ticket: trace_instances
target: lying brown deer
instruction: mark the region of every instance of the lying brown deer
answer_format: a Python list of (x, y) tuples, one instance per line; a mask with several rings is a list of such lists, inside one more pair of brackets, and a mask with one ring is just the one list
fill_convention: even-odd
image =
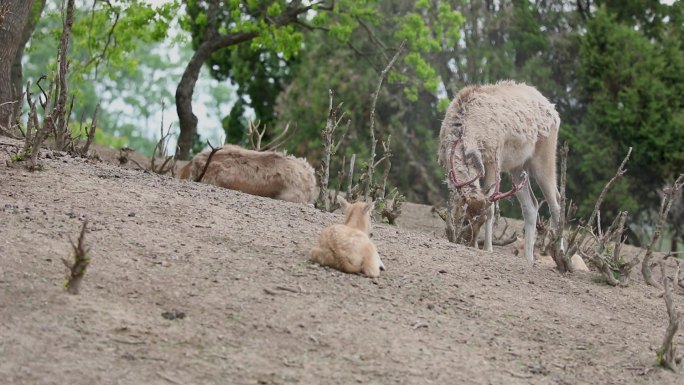
[(211, 150), (199, 154), (180, 170), (179, 178), (202, 182), (250, 194), (298, 203), (313, 203), (317, 195), (317, 188), (314, 170), (305, 159), (295, 157), (272, 151), (257, 151), (244, 149), (235, 145), (225, 145), (213, 154), (210, 160)]

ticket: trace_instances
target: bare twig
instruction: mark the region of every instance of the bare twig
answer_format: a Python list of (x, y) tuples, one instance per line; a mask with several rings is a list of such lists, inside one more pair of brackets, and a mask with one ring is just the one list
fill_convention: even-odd
[(400, 215), (402, 211), (402, 207), (405, 197), (399, 193), (396, 187), (388, 194), (388, 196), (382, 198), (384, 204), (381, 212), (381, 216), (387, 219), (390, 225), (396, 225), (396, 220)]
[[(30, 81), (27, 85), (27, 89), (26, 96), (29, 109), (27, 124), (27, 130), (23, 152), (25, 156), (29, 157), (28, 170), (33, 171), (39, 169), (38, 160), (39, 153), (44, 141), (49, 133), (49, 127), (47, 123), (47, 116), (42, 125), (40, 126), (35, 102), (32, 98), (32, 95), (29, 90)], [(35, 135), (33, 132), (35, 129)]]
[(580, 251), (581, 256), (582, 255), (594, 264), (599, 270), (599, 271), (606, 281), (606, 282), (612, 286), (619, 286), (620, 282), (614, 275), (610, 265), (593, 249), (589, 249), (584, 251)]
[[(659, 262), (662, 279), (662, 283), (664, 290), (664, 296), (668, 317), (668, 326), (661, 346), (657, 352), (657, 361), (659, 365), (676, 372), (678, 368), (680, 359), (676, 355), (676, 345), (674, 339), (681, 321), (681, 313), (674, 308), (670, 286), (670, 282), (665, 271), (663, 260)], [(679, 268), (679, 263), (676, 267)]]
[(78, 239), (78, 243), (71, 242), (74, 254), (74, 258), (72, 262), (62, 259), (63, 262), (69, 270), (66, 280), (65, 287), (70, 294), (78, 294), (80, 285), (84, 277), (85, 273), (90, 261), (88, 254), (89, 249), (85, 247), (84, 240), (85, 232), (87, 224), (87, 219), (83, 223), (80, 234)]
[(570, 259), (572, 254), (566, 253), (567, 250), (563, 250), (564, 229), (566, 224), (567, 205), (566, 190), (567, 160), (569, 149), (567, 142), (565, 142), (561, 152), (561, 177), (559, 194), (560, 192), (560, 213), (557, 228), (552, 229), (553, 235), (551, 239), (554, 246), (552, 255), (557, 267), (560, 272), (573, 272), (573, 266)]
[(352, 156), (350, 160), (348, 178), (346, 194), (347, 194), (347, 197), (351, 196), (353, 184), (353, 180), (354, 168), (356, 156), (356, 154), (352, 154)]
[(641, 269), (643, 277), (647, 284), (655, 287), (659, 287), (659, 284), (652, 278), (652, 266), (651, 261), (655, 245), (660, 238), (663, 227), (667, 219), (668, 214), (671, 208), (673, 200), (677, 193), (684, 185), (684, 174), (680, 174), (673, 184), (669, 189), (665, 189), (661, 203), (659, 214), (654, 233), (648, 248), (641, 263), (642, 263)]
[[(591, 214), (586, 222), (582, 221), (571, 234), (565, 250), (562, 250), (561, 245), (564, 239), (563, 232), (565, 224), (572, 215), (571, 207), (567, 207), (565, 191), (567, 160), (567, 144), (565, 144), (561, 156), (561, 186), (560, 190), (561, 200), (561, 214), (558, 228), (554, 230), (553, 240), (554, 244), (554, 259), (560, 271), (570, 271), (573, 267), (571, 259), (574, 254), (579, 253), (595, 265), (609, 284), (614, 286), (627, 284), (633, 267), (638, 263), (637, 259), (625, 262), (620, 254), (621, 246), (624, 241), (623, 236), (627, 212), (620, 212), (609, 228), (604, 232), (601, 226), (600, 211), (601, 205), (607, 193), (612, 187), (625, 173), (625, 166), (631, 154), (631, 146), (615, 174), (604, 187), (598, 197)], [(593, 238), (591, 244), (587, 245), (587, 237)]]
[(332, 212), (341, 207), (338, 201), (338, 196), (341, 191), (344, 178), (345, 174), (346, 164), (346, 156), (343, 155), (342, 162), (341, 166), (337, 173), (337, 177), (336, 180), (337, 184), (334, 192), (334, 196), (331, 198), (330, 203), (329, 211)]
[(319, 177), (319, 195), (315, 203), (316, 208), (326, 211), (330, 211), (331, 204), (329, 198), (328, 188), (330, 172), (330, 163), (332, 155), (334, 155), (336, 148), (334, 144), (334, 133), (345, 114), (345, 111), (340, 114), (340, 110), (343, 104), (341, 103), (335, 107), (333, 103), (333, 91), (329, 89), (329, 105), (328, 116), (326, 120), (326, 124), (322, 132), (324, 152), (320, 167), (317, 173)]
[(364, 188), (364, 199), (367, 201), (373, 184), (373, 174), (375, 165), (376, 147), (377, 142), (375, 136), (375, 113), (377, 101), (381, 88), (383, 82), (385, 77), (402, 52), (406, 42), (404, 39), (401, 43), (397, 51), (380, 75), (373, 98), (370, 115), (370, 126), (371, 146), (370, 157), (368, 163), (367, 176)]
[(630, 156), (632, 151), (632, 147), (629, 147), (628, 152), (619, 167), (615, 175), (605, 186), (601, 192), (595, 204), (594, 209), (587, 222), (590, 226), (593, 222), (600, 209), (600, 207), (607, 193), (618, 180), (624, 175), (626, 171), (625, 166)]
[(24, 136), (24, 153), (30, 148), (34, 126), (37, 131), (39, 127), (35, 127), (33, 118), (32, 113), (35, 113), (36, 109), (35, 107), (35, 103), (32, 99), (32, 94), (30, 90), (31, 81), (28, 81), (26, 87), (26, 91), (25, 93), (27, 102), (29, 106), (29, 113), (28, 117), (27, 122), (26, 132)]
[(385, 193), (390, 170), (391, 168), (391, 160), (392, 156), (391, 147), (391, 135), (388, 135), (387, 139), (382, 142), (383, 152), (383, 156), (382, 160), (386, 163), (383, 172), (383, 181), (380, 192), (380, 196), (383, 200), (385, 197)]
[[(627, 154), (618, 169), (615, 175), (604, 187), (598, 197), (593, 210), (588, 220), (584, 223), (588, 224), (590, 231), (592, 231), (592, 226), (602, 203), (607, 193), (618, 180), (623, 176), (626, 171), (624, 168), (631, 154), (632, 147), (630, 147)], [(568, 243), (567, 254), (572, 255), (577, 252), (579, 247), (583, 244), (586, 238), (586, 233), (580, 234), (581, 226), (578, 226), (573, 233), (569, 242)]]
[[(170, 123), (165, 133), (164, 128), (164, 118), (165, 104), (162, 100), (162, 115), (160, 125), (160, 138), (154, 147), (150, 163), (149, 171), (162, 175), (174, 170), (175, 168), (176, 160), (174, 156), (168, 154), (168, 145), (171, 135), (171, 129), (172, 125)], [(163, 163), (158, 168), (156, 165), (156, 160), (158, 156), (164, 159)]]
[(101, 105), (98, 103), (95, 108), (91, 122), (90, 129), (86, 131), (87, 137), (86, 143), (84, 145), (78, 152), (83, 156), (87, 156), (88, 152), (90, 146), (94, 140), (96, 130), (97, 126), (97, 114)]

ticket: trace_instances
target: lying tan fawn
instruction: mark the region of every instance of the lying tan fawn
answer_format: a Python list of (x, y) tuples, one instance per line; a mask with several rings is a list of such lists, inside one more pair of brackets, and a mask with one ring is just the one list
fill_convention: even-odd
[(311, 249), (310, 254), (311, 260), (323, 265), (328, 266), (347, 273), (362, 273), (369, 277), (378, 277), (381, 270), (386, 270), (379, 256), (375, 246), (369, 237), (371, 229), (371, 214), (374, 207), (374, 203), (359, 202), (351, 204), (338, 195), (338, 200), (345, 214), (345, 223), (332, 225), (323, 230), (319, 237), (318, 244)]

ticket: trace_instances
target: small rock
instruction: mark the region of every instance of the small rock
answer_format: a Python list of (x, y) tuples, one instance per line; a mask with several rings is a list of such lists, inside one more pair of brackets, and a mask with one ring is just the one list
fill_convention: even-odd
[(186, 315), (183, 311), (175, 310), (176, 309), (173, 310), (164, 312), (161, 314), (163, 318), (170, 320), (180, 319), (184, 319)]
[(128, 217), (135, 217), (136, 215), (136, 213), (134, 212), (130, 212), (128, 215)]

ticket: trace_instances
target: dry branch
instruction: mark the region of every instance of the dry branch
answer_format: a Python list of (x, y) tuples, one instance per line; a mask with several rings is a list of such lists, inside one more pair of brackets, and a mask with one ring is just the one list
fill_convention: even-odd
[(602, 232), (598, 235), (594, 235), (595, 244), (580, 250), (580, 254), (589, 257), (589, 259), (599, 270), (599, 271), (608, 283), (613, 286), (624, 285), (627, 283), (631, 269), (634, 264), (625, 263), (620, 254), (621, 246), (624, 241), (622, 237), (627, 216), (627, 212), (620, 212), (606, 232)]
[(625, 166), (630, 157), (632, 150), (631, 146), (615, 174), (604, 187), (597, 199), (592, 212), (587, 221), (581, 221), (572, 233), (564, 250), (561, 246), (564, 241), (564, 228), (567, 222), (574, 214), (573, 204), (567, 204), (565, 194), (568, 144), (564, 144), (561, 154), (561, 185), (560, 189), (561, 201), (561, 214), (558, 228), (553, 229), (554, 259), (560, 271), (570, 271), (573, 267), (571, 260), (572, 256), (578, 253), (582, 255), (595, 265), (608, 283), (613, 286), (624, 285), (628, 283), (632, 268), (638, 263), (638, 257), (626, 263), (621, 254), (624, 229), (627, 216), (627, 212), (620, 212), (608, 229), (604, 232), (601, 226), (600, 207), (608, 192), (626, 172)]
[(27, 168), (32, 171), (39, 169), (38, 158), (41, 148), (45, 140), (51, 133), (54, 137), (55, 143), (58, 150), (65, 150), (70, 147), (73, 152), (73, 142), (69, 125), (70, 116), (73, 109), (73, 97), (67, 107), (68, 98), (67, 94), (68, 88), (67, 78), (68, 74), (68, 47), (74, 13), (74, 0), (68, 0), (65, 7), (63, 2), (62, 15), (63, 28), (57, 53), (58, 57), (57, 73), (52, 75), (47, 93), (40, 83), (48, 77), (43, 74), (35, 84), (41, 91), (42, 97), (38, 96), (38, 101), (44, 112), (43, 121), (39, 122), (36, 104), (30, 91), (30, 82), (26, 85), (26, 98), (29, 108), (26, 133), (25, 133), (23, 153), (17, 155), (17, 161), (29, 157)]
[(397, 188), (394, 188), (387, 196), (382, 198), (383, 202), (381, 213), (380, 213), (383, 218), (387, 219), (390, 225), (396, 225), (396, 219), (401, 215), (403, 202), (405, 201), (405, 197), (398, 192)]
[(88, 255), (89, 248), (85, 248), (84, 239), (87, 223), (87, 219), (83, 223), (77, 244), (70, 240), (73, 249), (74, 255), (73, 261), (68, 261), (65, 259), (61, 259), (69, 271), (66, 280), (65, 287), (70, 294), (78, 294), (80, 285), (84, 277), (85, 273), (90, 261)]
[(377, 141), (375, 137), (375, 113), (377, 101), (381, 88), (383, 82), (385, 77), (402, 52), (406, 42), (404, 39), (401, 43), (397, 51), (386, 67), (382, 70), (373, 98), (370, 114), (370, 128), (371, 146), (370, 157), (368, 163), (367, 175), (364, 187), (364, 198), (367, 202), (373, 183), (373, 176), (375, 165), (376, 147)]
[(355, 164), (356, 154), (352, 154), (352, 156), (350, 160), (348, 178), (346, 194), (347, 194), (347, 197), (351, 196), (352, 192), (353, 182), (354, 166)]
[(334, 191), (334, 196), (330, 200), (330, 204), (329, 211), (332, 212), (336, 210), (341, 207), (338, 200), (338, 196), (342, 188), (342, 181), (344, 180), (346, 163), (346, 156), (343, 156), (341, 166), (337, 173), (336, 179), (337, 183), (336, 187)]
[[(659, 365), (676, 372), (682, 359), (676, 356), (676, 346), (674, 339), (681, 321), (681, 313), (674, 308), (669, 280), (665, 270), (663, 261), (659, 262), (662, 279), (662, 283), (664, 290), (664, 296), (668, 317), (668, 324), (662, 345), (657, 351), (657, 361)], [(678, 277), (679, 263), (677, 263), (677, 272), (674, 277)]]
[(315, 203), (316, 208), (326, 211), (330, 211), (331, 205), (328, 189), (330, 170), (330, 161), (336, 150), (334, 138), (334, 134), (345, 114), (345, 112), (340, 113), (343, 102), (334, 107), (333, 100), (333, 91), (329, 89), (329, 105), (328, 116), (326, 120), (326, 124), (322, 132), (324, 152), (320, 167), (317, 173), (319, 177), (319, 195)]
[(632, 147), (629, 147), (628, 152), (619, 167), (615, 175), (605, 186), (601, 192), (596, 202), (593, 210), (587, 222), (590, 226), (598, 214), (602, 203), (607, 193), (618, 180), (623, 177), (626, 171), (625, 166), (630, 156), (632, 151)]
[(86, 142), (80, 149), (74, 150), (83, 157), (87, 156), (90, 146), (94, 140), (97, 127), (97, 114), (101, 105), (98, 103), (95, 108), (93, 114), (90, 127), (89, 129), (86, 129)]
[(652, 278), (652, 269), (653, 265), (651, 262), (655, 245), (660, 238), (665, 223), (673, 201), (678, 192), (684, 185), (684, 174), (680, 174), (671, 187), (663, 191), (663, 197), (661, 203), (658, 219), (656, 223), (656, 227), (651, 241), (642, 261), (641, 271), (645, 281), (650, 285), (655, 287), (659, 287), (659, 284)]
[(567, 142), (565, 142), (561, 152), (561, 167), (560, 196), (560, 208), (561, 212), (559, 216), (559, 220), (556, 229), (552, 229), (553, 234), (551, 238), (554, 246), (552, 255), (557, 267), (559, 271), (564, 272), (568, 271), (572, 272), (573, 266), (570, 260), (572, 255), (565, 252), (567, 251), (563, 249), (564, 235), (564, 229), (566, 224), (568, 211), (567, 205), (566, 190), (567, 166), (567, 159), (569, 148)]
[[(598, 197), (593, 210), (588, 220), (584, 223), (588, 224), (589, 234), (593, 234), (593, 229), (592, 225), (598, 214), (602, 203), (607, 193), (618, 180), (623, 176), (626, 171), (624, 167), (631, 154), (632, 148), (630, 147), (627, 154), (623, 160), (616, 173), (604, 187)], [(578, 251), (579, 247), (584, 244), (588, 233), (579, 234), (583, 230), (583, 226), (578, 226), (573, 233), (569, 242), (566, 253), (571, 256)]]
[[(165, 103), (162, 101), (162, 115), (160, 125), (160, 138), (154, 147), (150, 163), (149, 171), (153, 172), (157, 174), (163, 175), (171, 171), (172, 175), (175, 169), (176, 160), (174, 156), (168, 154), (168, 144), (170, 140), (172, 123), (169, 125), (166, 133), (164, 130), (164, 119)], [(163, 158), (164, 160), (158, 168), (156, 165), (156, 160), (158, 156)]]
[(387, 183), (388, 178), (391, 167), (391, 159), (393, 155), (391, 151), (391, 135), (388, 135), (387, 140), (382, 142), (383, 150), (383, 156), (379, 162), (384, 161), (385, 165), (383, 172), (383, 181), (380, 192), (380, 195), (384, 200)]
[(22, 158), (29, 157), (29, 163), (27, 167), (30, 171), (33, 171), (39, 169), (38, 160), (39, 153), (44, 141), (47, 137), (49, 133), (49, 128), (44, 120), (42, 127), (39, 122), (36, 106), (36, 103), (33, 99), (29, 88), (31, 83), (28, 81), (27, 86), (26, 96), (29, 107), (29, 111), (27, 121), (27, 127)]

